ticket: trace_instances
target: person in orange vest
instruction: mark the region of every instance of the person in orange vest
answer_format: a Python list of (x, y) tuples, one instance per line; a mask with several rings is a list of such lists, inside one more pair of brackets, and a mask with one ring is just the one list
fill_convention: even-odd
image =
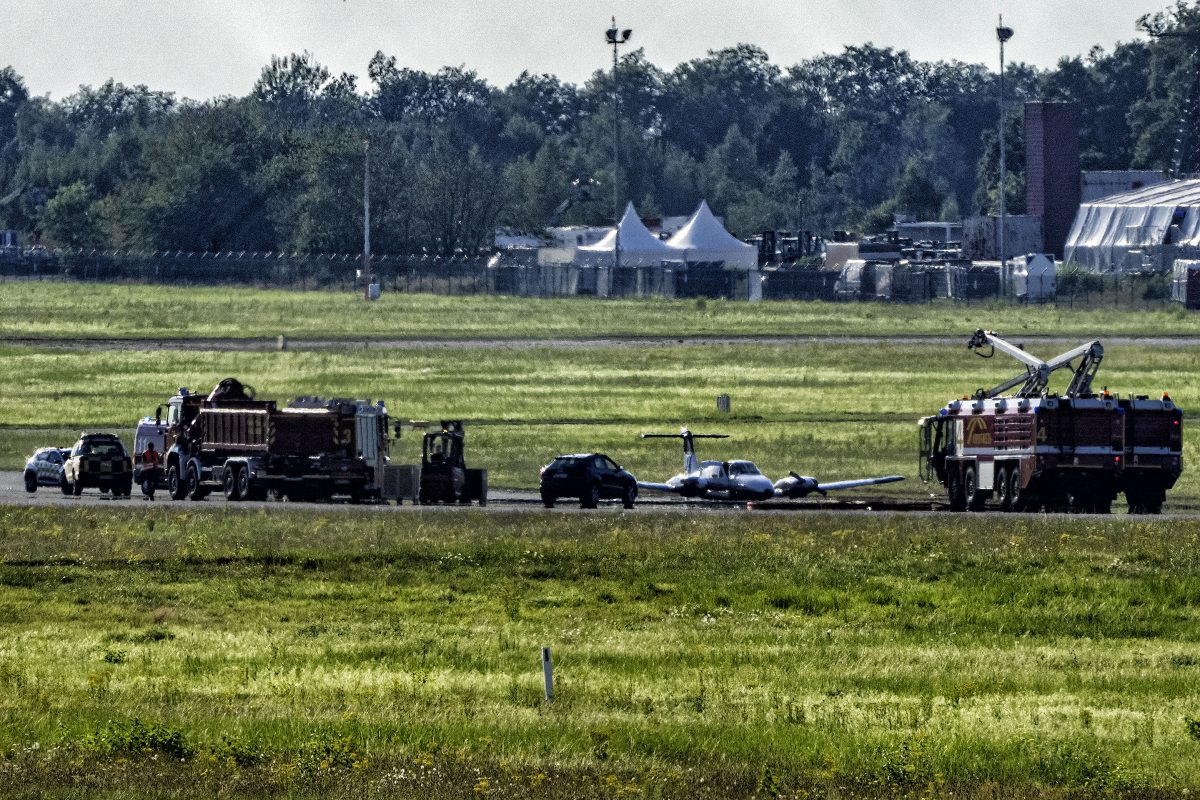
[(149, 501), (153, 501), (155, 492), (161, 473), (161, 455), (155, 450), (153, 442), (149, 442), (145, 451), (141, 454), (142, 466), (141, 476), (143, 493)]

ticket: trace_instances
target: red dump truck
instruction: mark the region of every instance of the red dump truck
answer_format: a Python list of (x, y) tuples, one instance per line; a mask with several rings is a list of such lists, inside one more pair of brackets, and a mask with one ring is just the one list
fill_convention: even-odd
[[(989, 358), (998, 350), (1024, 363), (1025, 371), (997, 386), (951, 402), (934, 415), (919, 420), (920, 476), (926, 483), (935, 480), (945, 487), (951, 510), (983, 510), (991, 500), (1003, 511), (1070, 511), (1108, 514), (1117, 495), (1124, 494), (1130, 513), (1160, 513), (1167, 493), (1182, 471), (1182, 412), (1165, 393), (1158, 399), (1143, 396), (1120, 397), (1105, 390), (1095, 394), (1090, 386), (1104, 353), (1099, 341), (1085, 343), (1046, 362), (988, 331), (979, 331), (971, 338), (968, 348)], [(1060, 395), (1048, 391), (1049, 374), (1064, 368), (1074, 369), (1069, 386)]]
[(383, 403), (342, 399), (300, 398), (280, 409), (274, 401), (255, 399), (253, 389), (232, 378), (222, 381), (207, 397), (182, 390), (168, 401), (165, 422), (161, 410), (142, 424), (164, 431), (165, 482), (172, 498), (199, 500), (220, 489), (228, 500), (261, 500), (271, 494), (280, 499), (324, 501), (341, 494), (355, 502), (379, 496), (389, 448), (388, 413)]

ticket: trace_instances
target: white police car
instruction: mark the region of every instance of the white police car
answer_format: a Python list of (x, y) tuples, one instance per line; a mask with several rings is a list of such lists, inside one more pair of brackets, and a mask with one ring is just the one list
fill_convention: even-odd
[(63, 487), (63, 469), (70, 452), (69, 448), (46, 447), (38, 449), (27, 461), (24, 470), (24, 480), (26, 491), (31, 493), (36, 492), (38, 486), (48, 486)]

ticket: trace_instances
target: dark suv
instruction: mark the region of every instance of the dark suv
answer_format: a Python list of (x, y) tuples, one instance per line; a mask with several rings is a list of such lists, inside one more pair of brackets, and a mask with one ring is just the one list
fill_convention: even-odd
[(637, 482), (634, 476), (603, 453), (559, 455), (540, 472), (540, 494), (545, 507), (552, 508), (556, 500), (565, 497), (579, 498), (581, 508), (596, 508), (600, 499), (621, 499), (625, 508), (633, 508), (638, 492)]

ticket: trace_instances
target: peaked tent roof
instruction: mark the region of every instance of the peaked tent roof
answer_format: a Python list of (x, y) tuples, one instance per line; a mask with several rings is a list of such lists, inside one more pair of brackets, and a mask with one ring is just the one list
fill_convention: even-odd
[(754, 246), (740, 241), (730, 234), (712, 213), (706, 201), (702, 200), (700, 205), (686, 224), (666, 243), (677, 249), (685, 252), (687, 260), (691, 262), (712, 261), (724, 261), (726, 265), (751, 269), (757, 266), (757, 251)]
[(621, 265), (626, 266), (656, 265), (664, 261), (680, 261), (682, 254), (676, 249), (656, 237), (644, 225), (630, 202), (617, 227), (611, 230), (598, 242), (577, 248), (577, 252), (593, 259), (598, 255), (610, 254), (606, 261), (611, 259), (619, 235)]

